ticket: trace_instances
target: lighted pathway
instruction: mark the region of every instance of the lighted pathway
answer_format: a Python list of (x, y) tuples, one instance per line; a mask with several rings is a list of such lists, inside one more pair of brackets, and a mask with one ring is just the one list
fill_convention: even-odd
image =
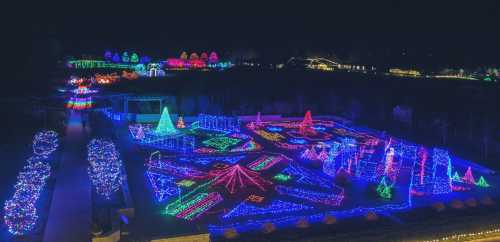
[(75, 112), (70, 116), (63, 145), (62, 155), (59, 167), (56, 173), (56, 182), (54, 190), (48, 219), (45, 230), (44, 237), (44, 242), (71, 242), (90, 241), (91, 209), (91, 186), (89, 178), (87, 174), (86, 149), (87, 138), (81, 124), (81, 117), (79, 113)]

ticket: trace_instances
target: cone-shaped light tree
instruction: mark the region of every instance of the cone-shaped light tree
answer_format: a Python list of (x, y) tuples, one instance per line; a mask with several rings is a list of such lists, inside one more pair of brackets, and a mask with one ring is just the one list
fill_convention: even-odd
[(178, 132), (174, 126), (172, 121), (167, 107), (164, 107), (163, 111), (161, 115), (160, 120), (157, 127), (156, 128), (155, 132), (158, 134), (163, 135), (170, 135), (175, 134)]

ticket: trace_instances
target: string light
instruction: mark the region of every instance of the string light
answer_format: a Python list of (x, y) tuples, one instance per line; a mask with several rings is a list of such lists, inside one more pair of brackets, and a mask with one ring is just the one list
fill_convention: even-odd
[(236, 147), (230, 150), (230, 152), (246, 152), (257, 151), (262, 149), (262, 146), (254, 141), (255, 140), (249, 140), (239, 147)]
[(314, 186), (317, 186), (329, 189), (333, 186), (332, 182), (326, 177), (325, 176), (305, 168), (297, 164), (293, 163), (291, 163), (288, 167), (284, 169), (281, 173), (294, 177), (295, 177), (297, 183), (302, 184)]
[(173, 177), (158, 173), (150, 171), (146, 171), (147, 175), (150, 182), (153, 188), (154, 193), (156, 198), (158, 202), (162, 202), (166, 200), (167, 200), (180, 192), (180, 189), (175, 182)]
[(142, 145), (148, 146), (160, 149), (168, 150), (185, 153), (194, 152), (195, 140), (194, 136), (182, 134), (183, 133), (172, 134), (172, 132), (162, 131), (163, 128), (160, 128), (160, 132), (156, 132), (157, 129), (153, 129), (152, 125), (136, 124), (129, 125), (129, 130), (131, 135), (135, 141)]
[(199, 114), (198, 117), (199, 127), (200, 129), (217, 131), (226, 132), (240, 132), (240, 121), (239, 119), (235, 117), (219, 116), (203, 114)]
[(333, 142), (330, 147), (330, 150), (329, 150), (327, 159), (323, 162), (323, 166), (322, 168), (324, 173), (332, 177), (336, 176), (336, 159), (339, 155), (340, 143), (336, 142)]
[(205, 166), (210, 164), (215, 161), (221, 161), (226, 162), (230, 164), (234, 164), (246, 157), (245, 155), (239, 155), (237, 156), (217, 156), (197, 157), (190, 157), (192, 156), (187, 157), (183, 157), (177, 158), (180, 160), (178, 161), (187, 162), (191, 162)]
[(207, 146), (215, 148), (218, 151), (226, 151), (228, 148), (237, 144), (241, 141), (240, 139), (227, 137), (223, 136), (224, 137), (216, 137), (203, 141), (202, 143)]
[(388, 185), (385, 176), (383, 176), (380, 183), (379, 184), (376, 189), (376, 191), (381, 198), (386, 199), (390, 199), (392, 198), (392, 194), (391, 189), (392, 189), (392, 185)]
[(208, 173), (208, 177), (213, 179), (213, 185), (223, 185), (227, 189), (229, 193), (233, 194), (247, 187), (251, 186), (256, 187), (263, 191), (267, 191), (266, 186), (272, 184), (271, 182), (264, 179), (260, 177), (259, 173), (248, 169), (237, 164), (236, 165), (223, 169), (212, 170)]
[(158, 135), (170, 135), (177, 134), (178, 132), (176, 128), (174, 126), (172, 121), (167, 107), (164, 107), (159, 121), (155, 131)]
[(472, 173), (472, 170), (470, 166), (467, 169), (467, 170), (463, 178), (462, 177), (462, 181), (468, 184), (474, 184), (476, 183), (474, 177)]
[(274, 189), (280, 194), (285, 195), (297, 198), (306, 200), (317, 203), (321, 203), (326, 205), (335, 206), (339, 206), (344, 197), (344, 192), (342, 188), (335, 186), (331, 193), (320, 192), (303, 189), (292, 187), (277, 185)]
[(452, 177), (452, 181), (457, 182), (462, 182), (462, 179), (458, 173), (458, 171), (455, 171), (454, 175)]
[(261, 206), (257, 206), (250, 204), (246, 201), (242, 202), (226, 214), (221, 217), (224, 219), (230, 219), (238, 217), (246, 217), (260, 215), (275, 216), (279, 214), (295, 212), (299, 211), (308, 210), (314, 209), (314, 207), (295, 203), (278, 200), (274, 200), (269, 204), (263, 207)]
[(173, 176), (185, 178), (201, 178), (206, 176), (206, 173), (198, 170), (192, 167), (186, 166), (181, 166), (177, 165), (170, 161), (164, 160), (159, 157), (155, 159), (153, 154), (152, 154), (147, 164), (146, 165), (151, 169), (155, 168), (154, 169)]
[(447, 150), (445, 150), (434, 148), (433, 151), (433, 156), (432, 160), (433, 164), (433, 194), (440, 194), (449, 193), (452, 191), (451, 170), (451, 160)]
[(486, 181), (483, 176), (480, 176), (479, 180), (475, 183), (476, 186), (483, 187), (490, 187), (490, 186)]
[(92, 107), (93, 105), (92, 98), (90, 97), (71, 97), (66, 106), (68, 109), (81, 110), (88, 109)]
[(273, 156), (263, 155), (254, 161), (249, 164), (248, 165), (249, 168), (255, 171), (259, 171), (266, 170), (285, 159), (284, 158), (284, 157), (280, 155), (281, 156)]
[[(108, 69), (132, 69), (134, 65), (132, 64), (111, 63), (105, 62), (107, 61), (97, 60), (73, 60), (68, 62), (68, 66), (71, 68), (80, 69), (95, 69), (99, 68)], [(113, 56), (113, 60), (115, 61), (116, 60)], [(119, 62), (119, 58), (118, 61), (116, 62)]]

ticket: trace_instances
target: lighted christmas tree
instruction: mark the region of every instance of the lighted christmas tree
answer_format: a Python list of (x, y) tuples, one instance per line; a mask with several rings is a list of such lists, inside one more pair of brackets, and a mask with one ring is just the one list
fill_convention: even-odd
[(452, 180), (457, 182), (461, 182), (462, 181), (460, 176), (457, 171), (456, 171), (452, 177)]
[(311, 149), (307, 149), (301, 154), (301, 158), (303, 158), (309, 160), (316, 160), (318, 159), (318, 155), (315, 150), (314, 147), (311, 147)]
[(312, 111), (308, 110), (305, 115), (304, 120), (300, 123), (299, 130), (299, 131), (302, 135), (315, 134), (315, 132), (313, 128), (313, 122), (311, 112)]
[(389, 186), (386, 181), (386, 177), (384, 176), (379, 184), (376, 189), (377, 192), (379, 196), (385, 199), (391, 199), (392, 197), (392, 195), (391, 190), (392, 186)]
[(200, 59), (204, 61), (208, 61), (208, 54), (205, 52), (204, 52), (200, 55)]
[(471, 167), (469, 166), (463, 178), (461, 179), (466, 183), (471, 184), (475, 184), (475, 180), (472, 173)]
[(209, 56), (209, 60), (208, 58), (209, 63), (216, 63), (220, 60), (219, 59), (216, 53), (215, 52), (211, 52)]
[(134, 63), (138, 63), (139, 61), (139, 56), (135, 53), (133, 53), (130, 58), (130, 62)]
[(323, 161), (327, 160), (329, 156), (328, 153), (328, 151), (327, 153), (324, 147), (321, 152), (318, 154), (317, 158), (322, 161)]
[(184, 121), (183, 122), (183, 118), (181, 115), (178, 119), (176, 126), (176, 127), (181, 129), (186, 127)]
[(139, 126), (138, 130), (135, 136), (136, 139), (144, 139), (145, 137), (144, 129), (143, 126)]
[(187, 53), (185, 51), (181, 53), (180, 58), (181, 59), (186, 60), (188, 57)]
[(111, 60), (113, 56), (114, 55), (110, 52), (112, 51), (107, 50), (104, 54), (104, 59), (107, 60)]
[(112, 61), (116, 63), (119, 63), (120, 61), (120, 57), (118, 53), (115, 53), (112, 58)]
[(486, 181), (483, 176), (480, 176), (480, 177), (477, 183), (476, 184), (477, 186), (482, 187), (490, 187), (490, 186)]
[(195, 60), (199, 59), (199, 57), (197, 53), (193, 52), (190, 56), (189, 59), (191, 60)]
[(130, 56), (129, 58), (128, 52), (123, 52), (122, 55), (122, 62), (127, 63), (130, 61)]
[(160, 120), (157, 127), (155, 131), (157, 134), (164, 135), (170, 135), (175, 134), (178, 132), (175, 128), (172, 121), (167, 107), (164, 107)]

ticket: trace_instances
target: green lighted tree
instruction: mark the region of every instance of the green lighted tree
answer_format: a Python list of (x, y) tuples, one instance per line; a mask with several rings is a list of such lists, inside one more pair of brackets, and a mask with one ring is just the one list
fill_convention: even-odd
[(376, 189), (377, 192), (379, 196), (385, 199), (391, 199), (392, 197), (392, 191), (391, 193), (392, 186), (389, 186), (386, 181), (386, 177), (384, 176), (379, 184)]
[(461, 178), (457, 171), (456, 171), (452, 177), (452, 180), (455, 181), (460, 182), (461, 180)]
[(139, 61), (139, 56), (135, 53), (133, 53), (130, 58), (130, 62), (134, 63), (138, 63)]
[(160, 120), (157, 127), (156, 128), (155, 132), (158, 134), (163, 135), (168, 135), (175, 134), (179, 131), (176, 130), (169, 114), (168, 108), (166, 107), (165, 106), (161, 115)]
[(477, 183), (476, 181), (476, 185), (480, 187), (490, 187), (490, 186), (486, 181), (483, 176), (480, 176), (479, 180), (478, 181)]
[(128, 53), (129, 52), (123, 52), (122, 55), (122, 62), (126, 63), (130, 61), (130, 59)]

